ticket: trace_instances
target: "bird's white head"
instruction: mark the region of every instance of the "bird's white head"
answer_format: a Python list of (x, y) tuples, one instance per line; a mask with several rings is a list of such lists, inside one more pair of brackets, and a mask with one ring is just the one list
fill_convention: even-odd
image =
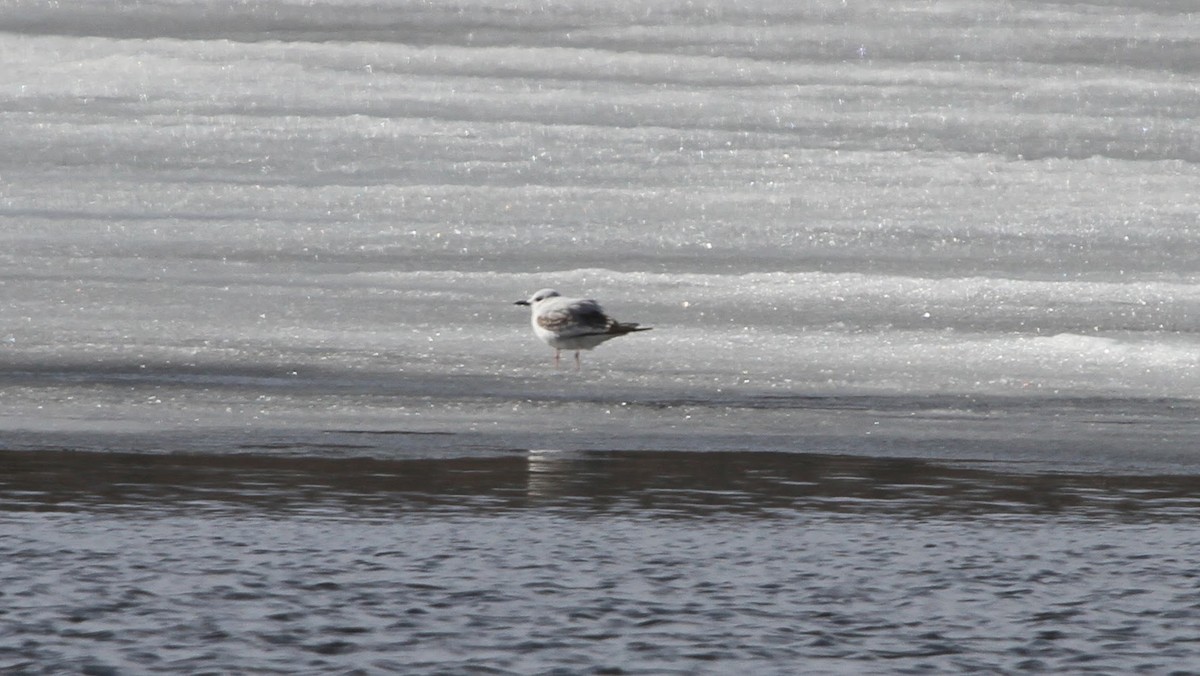
[(515, 302), (516, 305), (527, 306), (535, 305), (539, 302), (549, 298), (561, 296), (556, 290), (547, 288), (535, 292), (529, 299)]

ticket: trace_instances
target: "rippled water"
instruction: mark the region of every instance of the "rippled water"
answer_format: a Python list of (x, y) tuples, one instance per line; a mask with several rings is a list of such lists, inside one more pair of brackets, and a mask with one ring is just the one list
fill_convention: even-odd
[(0, 453), (0, 594), (0, 668), (7, 673), (253, 672), (258, 673), (720, 673), (1024, 671), (1166, 672), (1191, 669), (1200, 655), (1194, 640), (1200, 617), (1193, 553), (1200, 544), (1200, 480), (1194, 476), (1031, 473), (1018, 465), (954, 464), (786, 453), (516, 452), (502, 457), (411, 460), (100, 454), (44, 450)]

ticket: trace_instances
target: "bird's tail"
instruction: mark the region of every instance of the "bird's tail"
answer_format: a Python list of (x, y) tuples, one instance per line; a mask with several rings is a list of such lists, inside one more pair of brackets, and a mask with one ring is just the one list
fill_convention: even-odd
[(614, 323), (610, 329), (609, 332), (616, 335), (623, 335), (634, 332), (651, 330), (654, 327), (643, 327), (636, 323)]

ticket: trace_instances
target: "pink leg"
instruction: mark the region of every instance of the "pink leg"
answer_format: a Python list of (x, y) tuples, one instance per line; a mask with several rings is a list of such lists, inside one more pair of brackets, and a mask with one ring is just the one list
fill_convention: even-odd
[(556, 351), (554, 357), (554, 364), (556, 368), (559, 368), (560, 358), (560, 350), (556, 349)]

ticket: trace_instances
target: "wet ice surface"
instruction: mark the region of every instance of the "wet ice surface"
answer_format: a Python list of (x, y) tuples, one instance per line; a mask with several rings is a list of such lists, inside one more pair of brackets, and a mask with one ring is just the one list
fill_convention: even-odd
[(909, 460), (775, 453), (536, 452), (477, 459), (357, 460), (42, 452), (5, 453), (0, 525), (0, 667), (7, 672), (171, 673), (205, 671), (272, 673), (388, 672), (589, 673), (796, 673), (956, 672), (975, 669), (1163, 673), (1195, 664), (1196, 477), (1056, 474)]
[[(1041, 452), (1054, 462), (1192, 463), (1198, 347), (1196, 114), (1200, 93), (1192, 76), (1200, 54), (1186, 6), (962, 2), (928, 3), (568, 3), (548, 9), (521, 2), (473, 2), (452, 9), (418, 3), (112, 2), (69, 8), (19, 1), (0, 6), (4, 74), (0, 76), (0, 273), (2, 316), (0, 426), (11, 449), (59, 444), (105, 450), (323, 449), (327, 430), (436, 433), (440, 436), (359, 436), (368, 453), (488, 453), (513, 448), (732, 448), (997, 457)], [(545, 286), (601, 299), (616, 317), (657, 327), (586, 353), (584, 373), (554, 372), (515, 301)]]
[[(0, 3), (0, 474), (3, 492), (0, 667), (21, 672), (447, 670), (793, 671), (797, 659), (829, 672), (1007, 669), (1166, 671), (1195, 662), (1190, 552), (1200, 383), (1197, 35), (1190, 3), (910, 2), (463, 3), (107, 0), (75, 6), (17, 0)], [(600, 299), (615, 317), (656, 327), (585, 354), (583, 372), (554, 370), (516, 301), (545, 286)]]

